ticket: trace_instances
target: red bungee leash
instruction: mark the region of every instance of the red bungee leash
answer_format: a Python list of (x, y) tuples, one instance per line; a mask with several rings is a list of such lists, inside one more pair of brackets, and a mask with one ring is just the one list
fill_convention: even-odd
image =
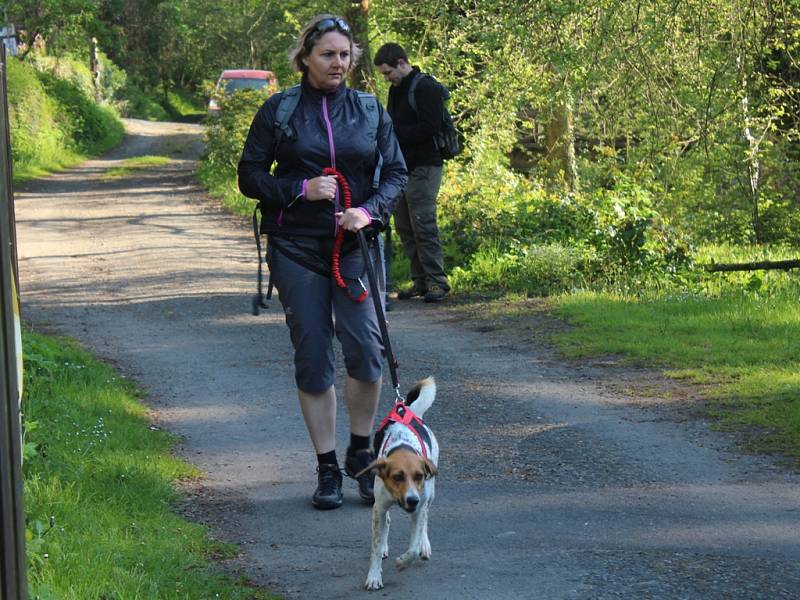
[[(331, 269), (334, 280), (339, 287), (347, 291), (347, 285), (340, 272), (340, 261), (341, 249), (345, 232), (344, 228), (339, 227), (337, 231), (332, 252), (332, 264)], [(328, 167), (322, 170), (324, 175), (330, 175), (335, 177), (342, 191), (343, 203), (343, 211), (352, 207), (352, 194), (348, 183), (345, 177), (334, 168)], [(362, 302), (368, 297), (368, 291), (366, 289), (353, 301)]]
[[(377, 278), (369, 254), (368, 244), (363, 230), (357, 230), (356, 234), (363, 256), (370, 286), (373, 291), (372, 297), (387, 360), (395, 392), (398, 402), (404, 402), (399, 390), (399, 384), (397, 374), (397, 362), (390, 343), (384, 311), (381, 301)], [(338, 286), (347, 291), (347, 285), (340, 273), (339, 265), (342, 243), (345, 231), (342, 227), (337, 232), (332, 253), (332, 275)], [(334, 168), (329, 167), (322, 170), (324, 175), (331, 175), (335, 177), (342, 191), (344, 211), (352, 207), (352, 198), (350, 189), (345, 177)], [(367, 288), (354, 300), (362, 303), (368, 296)]]

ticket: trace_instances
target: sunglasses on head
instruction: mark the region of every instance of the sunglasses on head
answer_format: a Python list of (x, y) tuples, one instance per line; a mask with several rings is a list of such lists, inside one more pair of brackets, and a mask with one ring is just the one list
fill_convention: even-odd
[(321, 33), (325, 33), (338, 28), (341, 31), (349, 34), (351, 31), (349, 24), (341, 18), (325, 18), (318, 22), (315, 27), (316, 31)]

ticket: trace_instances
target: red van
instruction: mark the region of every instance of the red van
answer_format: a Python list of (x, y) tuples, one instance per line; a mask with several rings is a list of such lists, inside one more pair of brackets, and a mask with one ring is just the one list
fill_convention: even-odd
[[(216, 91), (228, 95), (232, 94), (236, 91), (242, 89), (262, 89), (268, 87), (277, 91), (277, 80), (275, 76), (271, 71), (247, 69), (231, 69), (222, 71), (220, 76), (216, 85)], [(218, 104), (213, 97), (209, 100), (208, 107), (208, 111), (210, 115), (218, 114), (220, 109)]]

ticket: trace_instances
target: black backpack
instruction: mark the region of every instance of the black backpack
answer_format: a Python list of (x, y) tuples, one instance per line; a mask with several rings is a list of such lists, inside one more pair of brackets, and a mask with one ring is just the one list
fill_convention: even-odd
[[(275, 149), (283, 138), (291, 139), (295, 136), (288, 124), (291, 117), (300, 100), (301, 92), (301, 85), (297, 84), (282, 92), (282, 96), (277, 108), (275, 118)], [(379, 112), (377, 99), (372, 94), (356, 89), (359, 103), (367, 116), (368, 127), (373, 134), (377, 144), (377, 138), (379, 126)], [(372, 189), (378, 189), (380, 182), (380, 177), (383, 161), (383, 157), (377, 151), (377, 161), (373, 176)]]
[(426, 73), (421, 72), (414, 77), (409, 87), (408, 94), (408, 102), (415, 113), (418, 113), (415, 95), (415, 91), (417, 86), (423, 77), (429, 77), (439, 90), (444, 103), (443, 110), (441, 129), (440, 133), (434, 136), (434, 140), (441, 156), (443, 160), (449, 160), (461, 153), (462, 147), (459, 134), (455, 127), (450, 114), (447, 108), (446, 104), (450, 97), (450, 93), (446, 86), (441, 83), (432, 76)]

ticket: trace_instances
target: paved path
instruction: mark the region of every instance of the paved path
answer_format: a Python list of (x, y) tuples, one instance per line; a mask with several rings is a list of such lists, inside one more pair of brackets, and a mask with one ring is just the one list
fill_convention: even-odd
[[(710, 432), (702, 421), (677, 422), (662, 410), (643, 410), (598, 386), (596, 370), (565, 365), (545, 348), (463, 328), (436, 308), (411, 301), (390, 314), (390, 326), (405, 388), (430, 373), (438, 378), (440, 393), (427, 418), (442, 446), (441, 472), (431, 519), (432, 560), (401, 573), (386, 563), (383, 589), (372, 597), (465, 600), (543, 598), (800, 598), (800, 478), (766, 459), (738, 454), (724, 435)], [(144, 385), (157, 422), (184, 437), (178, 452), (208, 474), (202, 485), (192, 491), (186, 511), (209, 524), (220, 537), (242, 544), (239, 564), (253, 580), (288, 598), (368, 598), (362, 590), (369, 550), (369, 509), (359, 504), (353, 483), (346, 480), (344, 508), (320, 513), (309, 506), (314, 477), (314, 458), (295, 398), (288, 337), (277, 301), (258, 318), (248, 314), (255, 273), (254, 250), (246, 221), (218, 211), (190, 175), (201, 143), (199, 126), (128, 121), (128, 141), (107, 157), (24, 187), (16, 198), (24, 318), (42, 328), (67, 333)], [(175, 157), (172, 164), (125, 179), (103, 180), (103, 172), (125, 156), (163, 153)], [(396, 511), (389, 549), (396, 555), (407, 541), (408, 519)], [(346, 445), (345, 418), (340, 409), (340, 453)], [(385, 390), (383, 407), (388, 409), (392, 392)]]

